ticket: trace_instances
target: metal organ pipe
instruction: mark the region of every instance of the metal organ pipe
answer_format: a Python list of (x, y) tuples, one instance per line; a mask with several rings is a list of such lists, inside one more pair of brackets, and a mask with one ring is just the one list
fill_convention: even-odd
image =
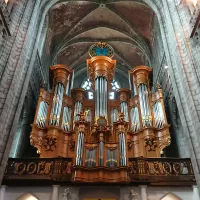
[(162, 128), (164, 126), (165, 122), (164, 113), (162, 107), (162, 105), (160, 101), (158, 101), (154, 103), (153, 108), (155, 123), (156, 128)]
[(107, 90), (107, 81), (105, 77), (100, 76), (96, 78), (95, 83), (95, 117), (104, 116), (108, 117), (107, 116), (107, 99), (108, 95)]
[(123, 133), (119, 133), (119, 143), (120, 157), (120, 166), (126, 166), (126, 147), (125, 134)]
[(131, 109), (131, 121), (132, 125), (131, 130), (134, 132), (138, 132), (140, 129), (140, 125), (139, 116), (138, 107), (135, 107)]
[(82, 165), (83, 152), (84, 146), (84, 135), (81, 131), (78, 135), (77, 149), (76, 154), (76, 165)]
[(41, 101), (40, 104), (38, 111), (36, 122), (37, 126), (41, 127), (41, 128), (45, 127), (46, 120), (48, 107), (48, 103), (43, 101)]
[(63, 114), (62, 123), (61, 128), (65, 131), (69, 131), (70, 130), (71, 116), (71, 108), (69, 107), (64, 107)]
[(99, 166), (103, 166), (104, 164), (104, 145), (103, 141), (100, 141), (99, 146)]
[(69, 88), (70, 82), (69, 84), (70, 77), (70, 73), (68, 76), (68, 82), (66, 88), (66, 95), (69, 95)]
[(117, 121), (118, 111), (116, 108), (113, 108), (111, 111), (111, 124), (114, 124), (112, 123)]
[(127, 102), (121, 102), (120, 105), (121, 111), (124, 115), (125, 121), (129, 121), (128, 118), (128, 106)]
[(52, 125), (57, 126), (59, 125), (61, 109), (62, 108), (62, 104), (64, 91), (64, 87), (61, 83), (57, 83), (55, 87), (54, 93), (53, 104), (51, 111), (50, 119), (50, 123), (48, 124)]
[(152, 120), (150, 108), (149, 103), (148, 92), (146, 84), (140, 84), (138, 89), (139, 91), (140, 107), (141, 108), (142, 120), (143, 127), (148, 126), (152, 126)]
[(75, 105), (74, 114), (74, 121), (76, 121), (80, 118), (77, 116), (78, 113), (79, 115), (82, 109), (82, 103), (80, 101), (76, 101)]

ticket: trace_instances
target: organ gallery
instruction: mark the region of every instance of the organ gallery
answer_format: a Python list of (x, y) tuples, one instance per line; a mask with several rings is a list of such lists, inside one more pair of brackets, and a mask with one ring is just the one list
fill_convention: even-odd
[[(53, 73), (53, 82), (51, 91), (47, 91), (41, 89), (34, 121), (30, 138), (31, 144), (36, 148), (41, 158), (54, 158), (58, 157), (67, 158), (72, 158), (72, 171), (74, 172), (73, 181), (113, 181), (112, 179), (128, 182), (127, 171), (130, 158), (159, 158), (163, 154), (163, 150), (170, 144), (170, 139), (169, 126), (167, 122), (162, 95), (162, 91), (158, 85), (156, 93), (151, 92), (150, 78), (152, 70), (149, 66), (138, 66), (129, 71), (129, 78), (130, 88), (122, 88), (117, 91), (116, 98), (110, 100), (109, 96), (112, 86), (112, 82), (115, 76), (116, 64), (116, 60), (112, 59), (114, 52), (111, 46), (105, 43), (100, 42), (91, 46), (89, 53), (90, 57), (87, 61), (87, 68), (88, 78), (91, 82), (93, 98), (88, 98), (88, 94), (83, 88), (73, 88), (73, 76), (74, 72), (67, 66), (58, 64), (49, 68)], [(116, 177), (109, 177), (109, 173), (114, 173)], [(94, 175), (89, 176), (90, 172)]]

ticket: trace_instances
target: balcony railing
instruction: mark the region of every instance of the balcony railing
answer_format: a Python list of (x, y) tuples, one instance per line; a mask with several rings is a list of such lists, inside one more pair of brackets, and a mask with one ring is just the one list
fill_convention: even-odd
[[(195, 184), (195, 179), (193, 170), (192, 165), (190, 159), (184, 159), (162, 158), (129, 158), (129, 166), (126, 168), (128, 177), (126, 183), (156, 185), (163, 185), (167, 186), (176, 185), (180, 186), (182, 185), (189, 186)], [(30, 180), (32, 184), (35, 179), (35, 181), (45, 181), (50, 183), (55, 182), (76, 182), (76, 174), (74, 173), (76, 170), (76, 166), (72, 166), (72, 158), (38, 158), (16, 159), (10, 158), (8, 161), (6, 170), (4, 176), (4, 181), (6, 184), (13, 183), (18, 183), (18, 181), (26, 182)], [(109, 172), (109, 176), (116, 175), (118, 168), (112, 167), (112, 171), (106, 168), (102, 169)], [(91, 168), (98, 169), (98, 167), (91, 167)], [(98, 182), (98, 180), (94, 180), (94, 182)]]
[(193, 170), (192, 165), (190, 159), (184, 159), (164, 158), (131, 158), (129, 160), (131, 164), (129, 167), (129, 172), (130, 182), (147, 182), (152, 185), (173, 185), (171, 184), (178, 185), (189, 185), (195, 183), (195, 179)]
[(5, 181), (6, 180), (47, 180), (60, 181), (64, 180), (65, 181), (71, 181), (71, 173), (72, 159), (70, 158), (35, 158), (19, 159), (9, 158), (4, 176)]

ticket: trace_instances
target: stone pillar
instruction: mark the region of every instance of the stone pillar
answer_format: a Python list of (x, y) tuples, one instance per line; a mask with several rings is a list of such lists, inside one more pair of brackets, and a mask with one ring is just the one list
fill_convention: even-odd
[(200, 200), (199, 191), (199, 190), (198, 186), (194, 185), (193, 188), (193, 196), (192, 200)]
[(52, 185), (52, 193), (51, 200), (59, 200), (59, 185)]
[(142, 185), (140, 186), (141, 192), (141, 200), (147, 200), (147, 186), (146, 185)]
[(4, 200), (5, 199), (5, 195), (6, 187), (7, 186), (3, 185), (0, 187), (0, 200)]

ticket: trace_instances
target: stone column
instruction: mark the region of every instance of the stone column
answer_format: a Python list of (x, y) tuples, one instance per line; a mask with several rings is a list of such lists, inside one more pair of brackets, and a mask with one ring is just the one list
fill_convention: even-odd
[(5, 195), (6, 187), (7, 186), (3, 185), (0, 187), (0, 200), (4, 200), (5, 199)]
[(51, 200), (59, 200), (59, 185), (52, 185), (52, 193)]
[(141, 192), (141, 200), (147, 200), (147, 186), (146, 185), (142, 185), (140, 186)]
[(192, 200), (200, 200), (199, 191), (199, 190), (198, 186), (194, 185), (193, 188), (193, 196)]

